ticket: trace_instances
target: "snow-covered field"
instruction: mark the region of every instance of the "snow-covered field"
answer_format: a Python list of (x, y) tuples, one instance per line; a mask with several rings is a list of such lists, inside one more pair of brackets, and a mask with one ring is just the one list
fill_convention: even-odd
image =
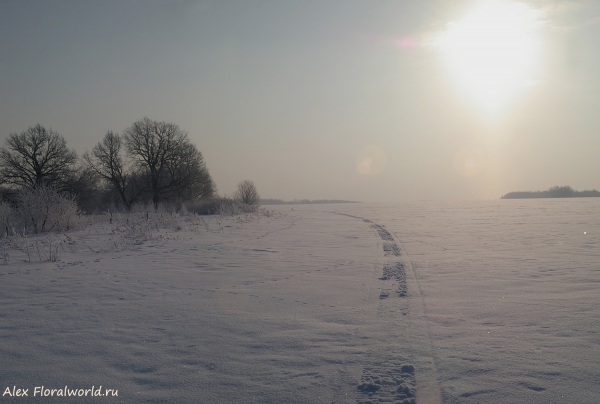
[[(600, 202), (599, 198), (555, 200), (510, 200), (467, 202), (430, 202), (390, 205), (360, 204), (280, 206), (269, 214), (222, 218), (166, 217), (151, 220), (116, 218), (109, 224), (107, 217), (76, 232), (3, 240), (0, 262), (0, 402), (299, 403), (351, 403), (376, 402), (431, 403), (600, 403), (600, 292)], [(66, 385), (68, 392), (105, 394), (111, 389), (106, 397), (60, 397)], [(14, 388), (27, 390), (28, 397), (11, 397)], [(40, 397), (40, 390), (55, 396)]]

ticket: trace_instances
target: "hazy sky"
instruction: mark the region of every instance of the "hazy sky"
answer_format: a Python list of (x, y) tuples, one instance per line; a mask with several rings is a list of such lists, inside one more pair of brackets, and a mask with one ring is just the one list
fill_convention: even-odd
[(569, 185), (580, 190), (600, 187), (600, 2), (593, 0), (569, 1), (472, 1), (468, 0), (324, 1), (68, 1), (0, 0), (0, 134), (2, 138), (38, 123), (61, 133), (79, 154), (91, 149), (109, 129), (119, 133), (142, 117), (177, 123), (200, 149), (221, 194), (231, 194), (240, 180), (253, 179), (261, 196), (274, 198), (343, 199), (390, 202), (403, 200), (497, 198), (510, 191), (546, 189), (555, 185)]

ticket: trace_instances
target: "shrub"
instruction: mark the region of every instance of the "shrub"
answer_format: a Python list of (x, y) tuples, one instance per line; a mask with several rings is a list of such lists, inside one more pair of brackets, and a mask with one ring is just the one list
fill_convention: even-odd
[(249, 180), (244, 180), (238, 184), (238, 189), (234, 195), (234, 199), (244, 204), (254, 206), (258, 206), (260, 203), (260, 197), (253, 182)]
[(33, 188), (27, 188), (20, 191), (17, 197), (18, 203), (18, 212), (25, 231), (31, 230), (35, 233), (70, 230), (78, 224), (79, 214), (76, 199), (73, 195), (67, 194), (60, 194), (53, 188), (48, 186), (40, 185)]

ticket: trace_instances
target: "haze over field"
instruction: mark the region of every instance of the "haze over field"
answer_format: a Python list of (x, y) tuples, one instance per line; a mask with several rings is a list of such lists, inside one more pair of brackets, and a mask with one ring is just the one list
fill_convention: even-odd
[(600, 189), (600, 159), (596, 158), (599, 148), (600, 70), (600, 4), (594, 1), (470, 0), (281, 2), (159, 1), (9, 1), (0, 1), (0, 105), (1, 139), (39, 123), (60, 133), (79, 154), (91, 149), (109, 129), (119, 133), (142, 117), (179, 124), (201, 151), (220, 193), (232, 194), (239, 180), (251, 177), (263, 198), (359, 200), (369, 202), (420, 199), (496, 199), (510, 191), (547, 189), (558, 184), (568, 184), (575, 189)]

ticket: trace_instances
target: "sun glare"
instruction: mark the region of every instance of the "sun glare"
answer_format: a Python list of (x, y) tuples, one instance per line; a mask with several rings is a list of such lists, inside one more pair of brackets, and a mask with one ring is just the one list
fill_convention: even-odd
[(506, 0), (491, 0), (478, 3), (458, 20), (449, 23), (446, 30), (437, 36), (434, 43), (440, 52), (445, 68), (460, 92), (484, 112), (487, 116), (494, 117), (503, 112), (526, 88), (538, 83), (541, 54), (540, 21), (539, 12), (522, 3)]

